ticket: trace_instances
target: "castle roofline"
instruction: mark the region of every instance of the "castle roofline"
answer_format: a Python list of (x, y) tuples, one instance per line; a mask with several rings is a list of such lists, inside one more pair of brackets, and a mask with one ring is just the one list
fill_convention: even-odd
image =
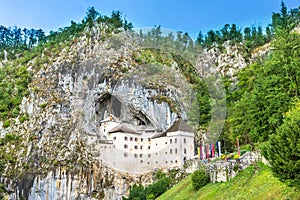
[(194, 133), (192, 132), (194, 132), (190, 126), (184, 121), (180, 118), (178, 118), (167, 130), (163, 132), (153, 136), (152, 138), (155, 139), (153, 138), (166, 137), (167, 135), (167, 133), (179, 131), (190, 132)]
[(131, 126), (133, 125), (123, 123), (119, 125), (108, 132), (109, 133), (115, 133), (119, 132), (128, 133), (141, 135), (141, 133), (136, 130), (135, 127)]

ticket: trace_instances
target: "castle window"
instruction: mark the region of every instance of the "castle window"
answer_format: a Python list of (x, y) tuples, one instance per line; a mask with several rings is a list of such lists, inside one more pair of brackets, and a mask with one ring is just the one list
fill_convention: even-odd
[(151, 154), (148, 154), (148, 158), (152, 157), (151, 156)]
[(148, 146), (148, 150), (150, 150), (150, 148), (152, 147)]
[(170, 139), (170, 144), (172, 144), (172, 139)]
[(170, 154), (172, 154), (172, 149), (170, 149)]
[(175, 148), (175, 154), (177, 154), (177, 148)]
[(173, 161), (170, 162), (173, 163)]
[(151, 140), (151, 138), (148, 138), (149, 143)]
[(142, 154), (140, 154), (140, 158), (142, 158)]
[(184, 150), (184, 154), (188, 153), (187, 152), (185, 147)]
[(134, 138), (130, 137), (130, 141), (133, 141), (133, 139)]
[(134, 154), (134, 157), (137, 158), (138, 156), (138, 154)]
[(124, 139), (126, 142), (128, 140), (127, 136), (125, 136)]
[(139, 161), (142, 163), (143, 163), (143, 160)]
[(156, 164), (158, 164), (158, 161), (156, 161)]
[(164, 143), (167, 144), (167, 142)]
[(175, 163), (177, 163), (177, 160), (175, 160)]
[(143, 146), (141, 144), (140, 149), (143, 149)]
[(141, 142), (143, 142), (143, 138), (141, 138)]
[(177, 138), (175, 138), (175, 143), (177, 143)]
[(139, 141), (138, 140), (138, 138), (135, 138), (135, 142)]
[(124, 144), (124, 147), (125, 149), (129, 147), (128, 146), (127, 144)]
[(169, 161), (165, 161), (166, 165), (168, 162)]
[(116, 140), (116, 137), (113, 137), (113, 140)]
[(147, 162), (147, 164), (150, 164), (150, 162)]
[(184, 143), (186, 143), (186, 138), (182, 139), (184, 140)]
[(135, 147), (134, 145), (134, 149), (138, 149), (138, 148), (137, 144)]
[(128, 157), (128, 153), (124, 153), (124, 157)]

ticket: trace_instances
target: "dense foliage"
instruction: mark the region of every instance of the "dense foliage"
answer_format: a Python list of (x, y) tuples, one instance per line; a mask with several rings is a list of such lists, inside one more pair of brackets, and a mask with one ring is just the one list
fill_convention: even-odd
[[(19, 113), (19, 104), (21, 103), (22, 97), (28, 94), (27, 87), (28, 83), (31, 82), (31, 75), (29, 71), (27, 70), (25, 66), (11, 67), (13, 66), (8, 65), (7, 66), (0, 68), (0, 80), (2, 80), (0, 83), (0, 120), (3, 119), (7, 119), (11, 117), (16, 117)], [(9, 126), (8, 122), (7, 122), (3, 124), (6, 126)]]
[[(292, 26), (286, 25), (276, 29), (275, 39), (271, 43), (272, 52), (266, 60), (257, 62), (248, 67), (243, 69), (238, 75), (239, 81), (235, 89), (231, 94), (236, 98), (231, 105), (227, 122), (229, 129), (229, 135), (233, 140), (238, 136), (243, 143), (253, 143), (267, 141), (270, 135), (274, 133), (277, 127), (282, 124), (283, 118), (283, 113), (287, 112), (294, 98), (299, 96), (300, 89), (299, 84), (300, 74), (300, 47), (300, 34), (294, 31)], [(282, 19), (283, 20), (284, 13), (282, 13)]]
[(272, 169), (275, 175), (283, 181), (300, 188), (300, 126), (300, 104), (298, 101), (295, 107), (290, 110), (285, 116), (282, 125), (277, 128), (276, 133), (271, 136), (269, 141), (264, 149), (264, 153), (267, 158), (272, 166)]
[(25, 50), (31, 49), (35, 46), (40, 45), (46, 41), (46, 37), (44, 31), (41, 29), (36, 30), (34, 29), (28, 29), (24, 28), (23, 30), (20, 28), (16, 27), (16, 26), (12, 28), (10, 26), (9, 28), (2, 26), (0, 26), (0, 60), (5, 59), (15, 59), (17, 54), (21, 53)]
[(257, 143), (266, 142), (268, 145), (264, 149), (265, 156), (269, 159), (274, 174), (282, 180), (286, 181), (294, 185), (299, 186), (299, 159), (300, 161), (299, 152), (299, 104), (296, 108), (292, 108), (294, 103), (299, 98), (300, 86), (300, 33), (294, 29), (299, 25), (299, 9), (294, 9), (289, 12), (282, 2), (280, 13), (274, 13), (272, 17), (274, 34), (273, 39), (270, 46), (271, 52), (267, 58), (256, 62), (240, 71), (238, 75), (238, 82), (232, 92), (228, 94), (230, 103), (228, 118), (226, 122), (225, 137), (230, 138), (233, 142), (237, 137), (242, 144), (251, 144), (253, 149)]
[(136, 185), (136, 184), (131, 188), (130, 193), (128, 200), (153, 200), (155, 199), (169, 189), (171, 181), (172, 180), (168, 177), (165, 177), (157, 181), (145, 188), (141, 185)]
[(157, 198), (171, 187), (180, 181), (184, 178), (184, 174), (181, 173), (180, 170), (176, 169), (172, 169), (166, 174), (161, 171), (161, 170), (157, 171), (155, 175), (155, 179), (154, 183), (151, 184), (146, 187), (144, 187), (141, 185), (136, 185), (138, 184), (133, 185), (130, 191), (130, 194), (128, 198), (123, 197), (123, 199), (134, 200), (153, 200)]
[(192, 175), (192, 179), (191, 177), (193, 187), (196, 191), (200, 189), (200, 188), (204, 186), (208, 183), (210, 182), (210, 178), (208, 173), (207, 173), (205, 169), (198, 169), (200, 170), (196, 170)]

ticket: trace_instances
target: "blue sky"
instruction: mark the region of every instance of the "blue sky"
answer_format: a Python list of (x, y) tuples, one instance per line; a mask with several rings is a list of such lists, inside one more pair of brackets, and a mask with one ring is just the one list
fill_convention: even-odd
[[(136, 28), (153, 27), (160, 24), (163, 28), (179, 31), (187, 32), (195, 38), (200, 30), (204, 33), (211, 29), (215, 30), (222, 28), (225, 23), (235, 23), (241, 28), (248, 26), (259, 24), (265, 26), (271, 21), (272, 12), (278, 12), (280, 8), (280, 4), (281, 0), (184, 0), (104, 0), (0, 0), (0, 24), (6, 26), (12, 26), (16, 25), (23, 28), (41, 28), (47, 32), (69, 25), (71, 20), (78, 22), (82, 20), (86, 13), (88, 7), (94, 6), (96, 10), (103, 14), (110, 15), (113, 10), (120, 10), (127, 19), (132, 22)], [(298, 7), (300, 4), (299, 0), (285, 0), (288, 9)]]

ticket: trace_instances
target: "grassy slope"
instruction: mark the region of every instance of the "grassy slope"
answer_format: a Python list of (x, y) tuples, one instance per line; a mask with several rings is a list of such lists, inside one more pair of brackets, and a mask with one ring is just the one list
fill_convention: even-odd
[(176, 200), (176, 199), (180, 200), (209, 199), (207, 200), (218, 199), (226, 200), (233, 199), (231, 200), (243, 199), (247, 200), (272, 199), (300, 199), (300, 191), (295, 189), (296, 188), (289, 187), (282, 183), (276, 178), (273, 176), (270, 168), (262, 164), (257, 164), (259, 165), (252, 166), (241, 172), (232, 180), (226, 183), (211, 183), (205, 186), (199, 190), (195, 192), (192, 187), (191, 176), (188, 177), (162, 195), (157, 199), (162, 200), (168, 199)]

